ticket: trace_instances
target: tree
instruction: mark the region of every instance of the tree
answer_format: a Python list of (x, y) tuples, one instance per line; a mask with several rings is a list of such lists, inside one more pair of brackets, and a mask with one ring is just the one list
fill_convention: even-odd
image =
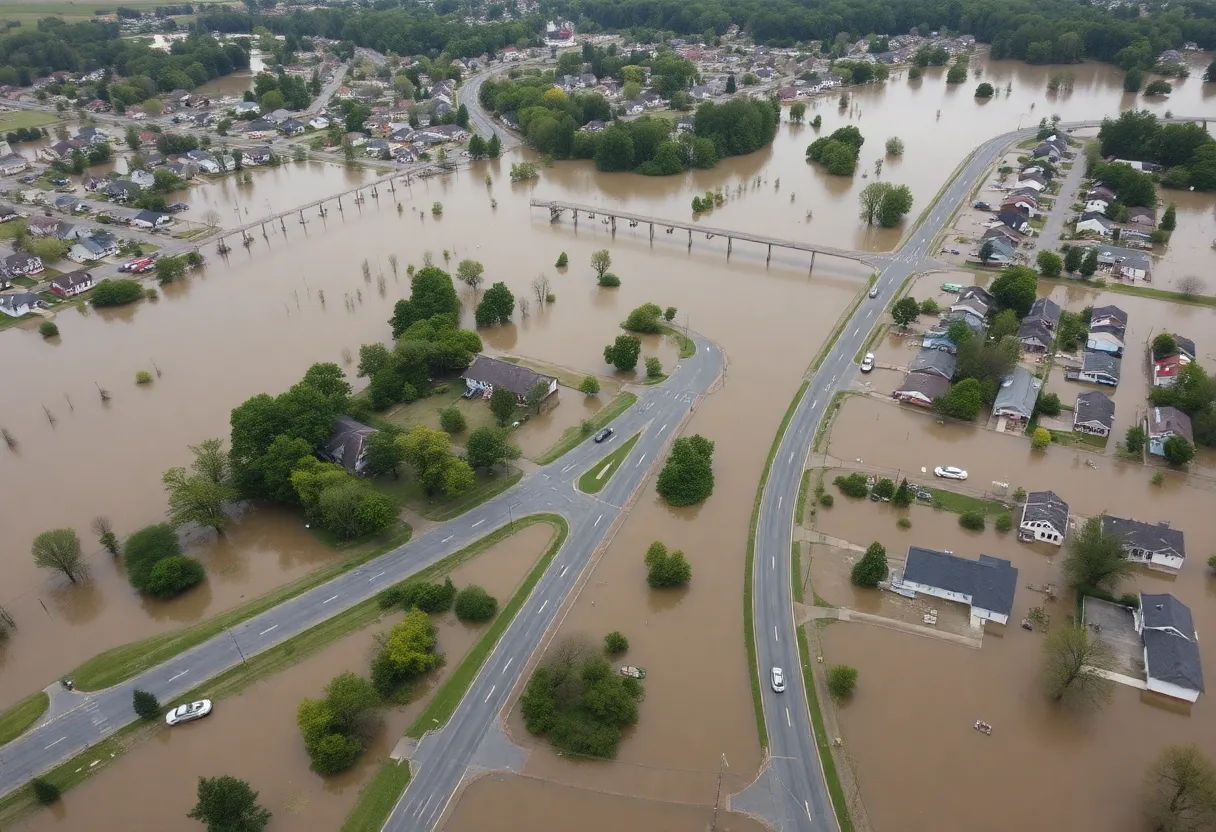
[(515, 297), (505, 283), (496, 281), (485, 293), (475, 312), (475, 319), (478, 327), (485, 327), (509, 323), (515, 308)]
[(834, 665), (829, 670), (827, 676), (827, 686), (832, 695), (839, 699), (848, 698), (854, 692), (859, 673), (856, 669), (845, 665)]
[(1050, 433), (1046, 428), (1039, 427), (1034, 430), (1032, 437), (1032, 449), (1038, 451), (1044, 450), (1051, 444), (1052, 438)]
[(144, 296), (143, 289), (138, 281), (126, 279), (104, 279), (99, 281), (92, 293), (91, 303), (96, 307), (104, 307), (121, 305), (133, 302)]
[(1098, 255), (1096, 247), (1089, 247), (1079, 268), (1078, 271), (1084, 278), (1092, 277), (1097, 270), (1098, 262)]
[(1134, 566), (1126, 557), (1121, 536), (1102, 530), (1102, 516), (1089, 518), (1071, 537), (1062, 569), (1068, 584), (1080, 591), (1096, 591), (1114, 594), (1122, 581), (1134, 572)]
[(1055, 701), (1079, 708), (1101, 708), (1112, 698), (1114, 683), (1093, 670), (1111, 670), (1114, 666), (1112, 650), (1100, 638), (1092, 637), (1084, 626), (1065, 625), (1048, 633), (1044, 643), (1040, 679), (1046, 694)]
[(1174, 435), (1165, 440), (1163, 450), (1166, 461), (1173, 465), (1181, 466), (1190, 462), (1194, 456), (1194, 449), (1184, 436)]
[(1076, 273), (1080, 267), (1085, 253), (1081, 247), (1075, 246), (1066, 246), (1064, 250), (1063, 265), (1063, 269), (1070, 273)]
[(460, 261), (457, 267), (456, 272), (457, 277), (471, 289), (476, 292), (483, 281), (484, 266), (480, 262), (470, 259), (465, 259)]
[(1171, 232), (1176, 229), (1176, 204), (1171, 202), (1166, 209), (1159, 224), (1160, 229)]
[(627, 651), (629, 646), (628, 640), (620, 631), (613, 631), (604, 636), (604, 644), (605, 652), (611, 655), (618, 655)]
[(94, 518), (91, 524), (91, 528), (98, 536), (99, 543), (112, 555), (118, 555), (120, 552), (119, 541), (113, 530), (112, 522), (109, 517), (102, 515)]
[[(419, 425), (398, 439), (405, 453), (405, 459), (414, 469), (416, 479), (428, 495), (441, 492), (450, 497), (462, 493), (472, 485), (472, 473), (467, 463), (450, 454), (450, 437), (444, 431)], [(493, 399), (490, 406), (493, 411)]]
[(994, 94), (995, 91), (991, 83), (983, 82), (978, 85), (975, 91), (974, 98), (986, 99), (991, 98)]
[(1145, 96), (1164, 96), (1172, 93), (1172, 84), (1162, 79), (1156, 79), (1148, 83), (1144, 89)]
[(501, 141), (497, 134), (493, 132), (487, 144), (487, 152), (490, 158), (498, 158), (501, 154)]
[(913, 495), (908, 480), (904, 476), (891, 499), (893, 505), (900, 507), (905, 507), (910, 505), (913, 500)]
[(530, 286), (536, 299), (538, 307), (547, 303), (552, 295), (552, 286), (546, 274), (540, 273), (531, 281)]
[(498, 601), (483, 588), (477, 585), (469, 585), (462, 589), (455, 598), (454, 609), (457, 618), (463, 621), (482, 622), (491, 619), (497, 613)]
[(712, 463), (714, 443), (697, 434), (690, 437), (685, 437), (675, 440), (666, 463), (657, 480), (657, 491), (671, 507), (682, 507), (702, 502), (712, 494), (714, 486)]
[(806, 106), (804, 102), (794, 102), (790, 108), (789, 117), (791, 122), (800, 124), (805, 120)]
[(474, 468), (489, 468), (520, 457), (520, 449), (509, 442), (509, 432), (505, 428), (482, 427), (476, 429), (469, 435), (466, 448), (466, 454), (469, 465)]
[[(405, 461), (405, 453), (396, 436), (391, 432), (379, 429), (368, 438), (365, 449), (366, 472), (373, 476), (382, 476), (391, 473), (394, 479), (399, 479), (398, 467)], [(442, 425), (443, 413), (441, 410), (440, 419)], [(458, 416), (460, 411), (455, 411)]]
[(902, 156), (905, 148), (903, 141), (897, 137), (892, 137), (887, 139), (885, 146), (886, 155), (894, 157)]
[(892, 318), (895, 323), (902, 328), (906, 328), (919, 317), (919, 304), (911, 297), (903, 297), (892, 306)]
[(993, 281), (989, 290), (997, 304), (1003, 309), (1013, 309), (1019, 318), (1026, 315), (1037, 296), (1037, 275), (1033, 270), (1022, 266), (1010, 266), (1003, 270), (1001, 274)]
[(1049, 416), (1058, 416), (1061, 411), (1061, 403), (1058, 395), (1054, 393), (1041, 393), (1036, 401), (1035, 409), (1038, 413)]
[(1144, 428), (1139, 425), (1134, 425), (1128, 428), (1125, 438), (1125, 446), (1128, 452), (1134, 454), (1141, 454), (1146, 441), (1146, 434)]
[(994, 244), (992, 239), (985, 239), (980, 247), (978, 254), (979, 259), (982, 265), (987, 265), (989, 259), (993, 256), (994, 250)]
[(495, 389), (491, 395), (490, 402), (490, 409), (500, 426), (506, 425), (514, 415), (517, 404), (517, 397), (507, 389), (499, 387)]
[(471, 158), (476, 159), (484, 159), (487, 155), (487, 149), (486, 142), (479, 134), (475, 134), (469, 139), (468, 151)]
[(679, 551), (669, 553), (663, 542), (655, 541), (648, 548), (643, 561), (647, 567), (647, 584), (653, 588), (668, 588), (687, 584), (691, 577), (691, 567), (683, 553)]
[(133, 690), (133, 710), (141, 719), (148, 720), (155, 719), (159, 714), (161, 706), (157, 697), (150, 692), (139, 689)]
[(397, 301), (391, 321), (393, 338), (398, 338), (413, 324), (419, 321), (429, 319), (438, 314), (460, 315), (460, 302), (450, 275), (437, 267), (428, 265), (415, 272), (411, 280), (411, 298)]
[(214, 778), (200, 778), (197, 791), (198, 801), (187, 817), (201, 822), (206, 826), (207, 832), (260, 832), (269, 822), (272, 813), (256, 803), (258, 794), (244, 781), (228, 776)]
[[(437, 654), (434, 649), (437, 642), (436, 629), (427, 612), (421, 606), (407, 610), (402, 620), (392, 627), (372, 663), (372, 683), (383, 698), (389, 696), (395, 688), (438, 666), (443, 658), (442, 654)], [(448, 591), (444, 588), (445, 609), (450, 608), (456, 594), (454, 586)]]
[(1058, 277), (1063, 267), (1063, 261), (1061, 257), (1054, 252), (1046, 250), (1040, 250), (1037, 256), (1037, 263), (1041, 275), (1048, 277)]
[(1167, 746), (1149, 767), (1146, 777), (1144, 804), (1145, 813), (1153, 829), (1159, 832), (1199, 832), (1212, 828), (1216, 821), (1216, 768), (1195, 745)]
[(162, 482), (169, 495), (170, 517), (174, 525), (193, 523), (213, 528), (218, 534), (222, 534), (228, 520), (223, 510), (224, 505), (237, 499), (238, 493), (225, 476), (223, 481), (216, 482), (200, 472), (189, 476), (184, 468), (171, 468), (162, 475)]
[(633, 370), (636, 366), (641, 351), (641, 340), (635, 336), (629, 335), (618, 335), (613, 344), (605, 346), (604, 353), (605, 362), (611, 364), (619, 371), (624, 372)]
[(40, 568), (57, 569), (62, 571), (73, 584), (86, 575), (86, 565), (81, 550), (80, 542), (75, 531), (67, 528), (59, 528), (40, 533), (33, 541), (32, 552), (35, 565)]
[(450, 434), (462, 432), (467, 428), (466, 420), (463, 413), (457, 407), (453, 406), (444, 408), (439, 411), (439, 420), (441, 429)]
[(155, 268), (155, 273), (159, 283), (163, 285), (170, 283), (182, 277), (186, 270), (186, 263), (183, 257), (163, 256), (156, 261)]
[(879, 542), (873, 542), (866, 550), (863, 556), (853, 567), (851, 574), (851, 580), (855, 585), (865, 587), (876, 587), (880, 581), (885, 580), (888, 575), (888, 565), (885, 548)]
[(946, 75), (946, 80), (947, 84), (952, 85), (959, 84), (967, 80), (967, 65), (957, 64), (951, 66)]
[(1152, 340), (1152, 352), (1154, 360), (1159, 360), (1174, 355), (1178, 353), (1178, 346), (1175, 338), (1171, 333), (1165, 332), (1161, 332)]
[(593, 376), (586, 376), (580, 384), (579, 391), (589, 396), (598, 395), (601, 389), (598, 379)]
[(1199, 278), (1192, 275), (1182, 277), (1178, 282), (1177, 287), (1179, 293), (1187, 297), (1194, 297), (1200, 295), (1204, 288), (1204, 282)]
[(555, 264), (555, 268), (563, 268), (567, 267), (568, 263), (568, 258), (567, 254), (563, 250), (560, 254)]
[(727, 76), (727, 79), (725, 89), (725, 93), (732, 96), (737, 90), (737, 85), (734, 73), (732, 73)]
[(967, 378), (954, 384), (945, 395), (934, 400), (934, 406), (937, 411), (948, 417), (966, 421), (975, 421), (984, 403), (984, 393), (980, 382), (974, 378)]
[(31, 787), (36, 800), (40, 805), (47, 806), (52, 805), (60, 799), (61, 791), (58, 786), (42, 778), (34, 778), (31, 782)]
[(1144, 79), (1144, 75), (1143, 71), (1134, 67), (1126, 71), (1123, 81), (1123, 90), (1126, 92), (1136, 93), (1140, 91), (1143, 85)]
[(1018, 318), (1013, 309), (1004, 309), (994, 317), (989, 328), (989, 338), (994, 342), (998, 342), (1004, 337), (1016, 334), (1020, 326)]
[(194, 559), (184, 556), (171, 556), (157, 561), (148, 572), (141, 591), (158, 598), (167, 599), (175, 597), (202, 582), (205, 577), (205, 571), (201, 563)]
[(662, 309), (654, 303), (645, 303), (633, 310), (621, 325), (623, 329), (633, 332), (652, 333), (658, 333), (661, 329), (660, 319), (662, 315)]
[(658, 379), (663, 377), (663, 370), (661, 362), (659, 358), (654, 356), (650, 356), (645, 359), (646, 375), (648, 379)]
[(330, 712), (330, 728), (342, 734), (353, 734), (360, 726), (360, 720), (380, 704), (380, 698), (370, 681), (351, 672), (344, 672), (333, 678), (324, 689), (324, 700)]
[(596, 274), (598, 279), (602, 281), (603, 277), (611, 266), (612, 260), (607, 250), (597, 250), (591, 256), (591, 265)]
[(670, 322), (674, 319), (678, 311), (676, 307), (672, 306), (667, 306), (663, 313), (663, 317), (665, 321)]

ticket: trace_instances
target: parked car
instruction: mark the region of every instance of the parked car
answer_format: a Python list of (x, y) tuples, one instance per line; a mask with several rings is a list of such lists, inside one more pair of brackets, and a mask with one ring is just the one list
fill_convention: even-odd
[(167, 205), (167, 211), (174, 213), (185, 211), (189, 209), (189, 205), (184, 202), (175, 202)]
[(203, 718), (212, 712), (212, 702), (208, 700), (200, 700), (195, 702), (182, 705), (170, 711), (166, 716), (166, 723), (171, 726)]
[(48, 179), (50, 183), (57, 186), (61, 186), (69, 184), (69, 179), (60, 177)]
[(871, 372), (874, 367), (875, 359), (873, 353), (866, 353), (861, 363), (860, 368), (861, 372), (866, 373)]
[(462, 395), (461, 399), (470, 399), (474, 397), (476, 393), (476, 388), (468, 388)]
[(780, 693), (784, 692), (785, 688), (784, 674), (782, 668), (778, 667), (773, 667), (771, 671), (771, 685), (774, 692)]
[(595, 435), (594, 440), (597, 443), (602, 443), (612, 436), (614, 432), (612, 428), (605, 428)]
[(968, 476), (968, 472), (961, 468), (950, 466), (939, 466), (934, 469), (934, 473), (938, 477), (957, 480), (966, 480)]

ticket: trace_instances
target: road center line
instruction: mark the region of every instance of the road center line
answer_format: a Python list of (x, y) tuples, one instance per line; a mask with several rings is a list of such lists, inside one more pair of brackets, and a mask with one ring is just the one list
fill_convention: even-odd
[(450, 541), (454, 538), (454, 534), (440, 541), (443, 543), (446, 543)]
[(792, 728), (792, 723), (790, 713), (788, 707), (785, 710), (787, 721), (787, 726)]
[(471, 523), (471, 528), (475, 528), (485, 522), (485, 518), (482, 519), (472, 524)]
[(602, 514), (597, 517), (597, 519), (593, 525), (593, 527), (597, 527), (600, 520), (602, 520), (603, 515)]
[(563, 567), (563, 568), (559, 574), (559, 578), (564, 576), (569, 567), (568, 568), (568, 565)]
[(53, 742), (49, 745), (45, 747), (44, 751), (45, 750), (49, 749), (62, 742), (67, 738), (62, 736), (61, 738)]
[(646, 454), (643, 454), (639, 459), (637, 463), (635, 463), (635, 468), (639, 466), (643, 462), (646, 457)]
[(792, 463), (792, 462), (794, 458), (794, 453), (792, 450), (789, 455), (788, 463)]
[(496, 685), (492, 685), (490, 691), (484, 701), (488, 703), (489, 699), (493, 694), (496, 688)]
[(858, 336), (857, 335), (859, 331), (859, 325), (858, 328), (857, 326), (852, 334), (852, 337)]
[(374, 575), (369, 578), (369, 582), (378, 578), (384, 575), (385, 573), (386, 572), (382, 571)]
[(259, 633), (259, 636), (263, 636), (277, 628), (279, 625), (276, 624)]
[(775, 641), (779, 641), (779, 639), (778, 630), (776, 625), (774, 625), (774, 637)]
[(185, 670), (169, 678), (167, 681), (171, 682), (187, 674), (190, 670)]
[(814, 399), (811, 408), (813, 410), (817, 404), (817, 399)]
[(539, 610), (538, 609), (538, 614), (544, 610), (547, 605), (548, 601), (549, 600), (545, 600), (542, 604)]
[(334, 600), (339, 596), (335, 595), (328, 598), (323, 601), (323, 604), (326, 604)]
[(806, 811), (808, 818), (809, 820), (811, 816), (811, 814), (809, 808), (809, 804), (808, 802), (804, 800), (804, 807)]
[(508, 659), (508, 661), (501, 672), (501, 673), (505, 673), (506, 671), (510, 666), (513, 661), (513, 657)]
[(783, 500), (783, 496), (779, 496), (778, 509), (780, 509), (782, 505)]
[(775, 556), (771, 556), (771, 568), (775, 570)]
[(660, 429), (658, 433), (661, 434), (666, 429), (667, 425), (668, 424), (664, 424)]

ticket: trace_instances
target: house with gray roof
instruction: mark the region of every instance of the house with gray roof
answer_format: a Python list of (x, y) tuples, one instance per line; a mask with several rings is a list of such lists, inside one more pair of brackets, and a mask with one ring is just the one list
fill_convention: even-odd
[(329, 440), (318, 453), (322, 459), (342, 466), (352, 474), (359, 475), (363, 473), (366, 467), (366, 448), (368, 440), (378, 431), (373, 428), (363, 424), (347, 416), (339, 416), (335, 423)]
[(1077, 375), (1077, 380), (1086, 382), (1111, 386), (1117, 386), (1119, 382), (1121, 373), (1121, 359), (1104, 352), (1085, 352), (1082, 367)]
[(1192, 361), (1196, 360), (1197, 354), (1195, 344), (1193, 340), (1179, 335), (1175, 333), (1173, 336), (1179, 355), (1184, 356)]
[(1197, 634), (1190, 609), (1170, 594), (1141, 594), (1139, 609), (1134, 611), (1136, 627), (1142, 638), (1148, 690), (1193, 703), (1204, 691), (1200, 652), (1197, 643)]
[(1017, 421), (1023, 427), (1032, 417), (1043, 380), (1037, 378), (1024, 368), (1019, 367), (1009, 376), (1004, 379), (997, 393), (993, 407), (993, 416)]
[(1063, 543), (1068, 527), (1069, 505), (1051, 491), (1040, 491), (1027, 494), (1019, 526), (1019, 540), (1047, 542), (1059, 546)]
[(1016, 336), (1021, 344), (1024, 351), (1035, 353), (1045, 353), (1050, 349), (1055, 340), (1055, 336), (1041, 321), (1027, 317), (1022, 320)]
[(989, 621), (1005, 625), (1011, 613), (1017, 584), (1018, 570), (1006, 560), (983, 555), (976, 560), (969, 560), (946, 552), (913, 546), (909, 548), (903, 572), (892, 580), (892, 587), (968, 605), (974, 623)]
[(467, 388), (488, 397), (496, 389), (501, 388), (506, 389), (516, 395), (518, 401), (522, 403), (527, 395), (538, 382), (543, 382), (546, 386), (545, 398), (557, 391), (557, 379), (534, 371), (524, 366), (479, 354), (461, 377), (466, 381)]
[(1061, 306), (1047, 296), (1035, 299), (1023, 321), (1028, 319), (1041, 322), (1047, 329), (1054, 332), (1061, 317)]
[(1164, 457), (1165, 453), (1164, 449), (1166, 441), (1173, 436), (1180, 436), (1193, 446), (1194, 441), (1191, 418), (1173, 406), (1149, 407), (1147, 418), (1148, 453)]
[(1087, 391), (1078, 395), (1075, 404), (1073, 426), (1074, 432), (1104, 437), (1108, 437), (1113, 429), (1113, 419), (1115, 411), (1114, 401), (1102, 391)]
[(947, 380), (952, 379), (955, 371), (956, 357), (948, 351), (922, 348), (914, 357), (910, 366), (910, 373), (927, 373), (937, 375)]
[(1154, 524), (1103, 514), (1101, 524), (1102, 532), (1118, 535), (1129, 560), (1155, 568), (1176, 572), (1180, 569), (1186, 557), (1184, 535), (1181, 530), (1172, 529), (1167, 521)]
[(957, 298), (948, 308), (952, 311), (965, 311), (982, 318), (986, 317), (994, 302), (993, 296), (981, 287), (972, 285), (964, 287)]
[(931, 373), (911, 372), (906, 375), (903, 381), (891, 395), (896, 400), (925, 407), (931, 407), (934, 399), (944, 395), (948, 392), (950, 385), (949, 379)]

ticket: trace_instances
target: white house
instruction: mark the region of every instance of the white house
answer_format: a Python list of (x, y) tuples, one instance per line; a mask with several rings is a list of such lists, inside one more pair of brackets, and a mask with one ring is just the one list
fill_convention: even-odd
[(1052, 491), (1028, 493), (1019, 525), (1019, 539), (1025, 541), (1039, 541), (1061, 546), (1067, 533), (1069, 506)]
[(50, 290), (57, 295), (63, 297), (73, 297), (91, 289), (95, 285), (92, 276), (89, 272), (81, 270), (54, 277), (50, 282)]
[(29, 168), (29, 162), (22, 155), (13, 153), (0, 158), (0, 175), (8, 176), (25, 171)]
[(468, 389), (481, 393), (488, 397), (495, 389), (504, 388), (513, 393), (521, 403), (539, 381), (547, 386), (543, 399), (556, 392), (558, 379), (537, 373), (525, 367), (483, 355), (478, 355), (462, 376), (466, 383)]
[(892, 578), (892, 589), (923, 594), (968, 605), (974, 624), (989, 621), (1004, 625), (1008, 621), (1016, 591), (1018, 570), (1011, 565), (1009, 561), (984, 555), (973, 561), (945, 552), (913, 546), (909, 548), (907, 559), (902, 574)]
[(0, 271), (10, 277), (29, 277), (43, 271), (44, 265), (39, 256), (22, 252), (18, 252), (4, 257), (0, 264)]
[(1184, 535), (1181, 530), (1172, 529), (1167, 522), (1153, 524), (1103, 514), (1101, 525), (1103, 532), (1118, 535), (1129, 560), (1162, 570), (1175, 572), (1181, 568), (1186, 557)]
[(1189, 608), (1170, 594), (1148, 594), (1140, 593), (1140, 608), (1133, 612), (1137, 631), (1143, 640), (1145, 665), (1148, 690), (1188, 702), (1195, 702), (1204, 691), (1200, 652), (1197, 643), (1197, 634)]
[(1115, 408), (1114, 401), (1102, 391), (1087, 391), (1078, 395), (1075, 403), (1073, 427), (1073, 431), (1097, 436), (1108, 437), (1112, 431)]
[(1113, 224), (1106, 218), (1098, 212), (1084, 214), (1076, 224), (1076, 231), (1079, 233), (1084, 231), (1088, 231), (1096, 233), (1102, 237), (1108, 237), (1112, 235)]
[(100, 260), (105, 256), (104, 251), (104, 247), (98, 244), (91, 239), (86, 237), (81, 239), (71, 247), (67, 255), (69, 259), (75, 262), (80, 263), (94, 262)]
[(330, 123), (328, 118), (321, 116), (315, 116), (308, 121), (308, 126), (316, 130), (327, 129)]

